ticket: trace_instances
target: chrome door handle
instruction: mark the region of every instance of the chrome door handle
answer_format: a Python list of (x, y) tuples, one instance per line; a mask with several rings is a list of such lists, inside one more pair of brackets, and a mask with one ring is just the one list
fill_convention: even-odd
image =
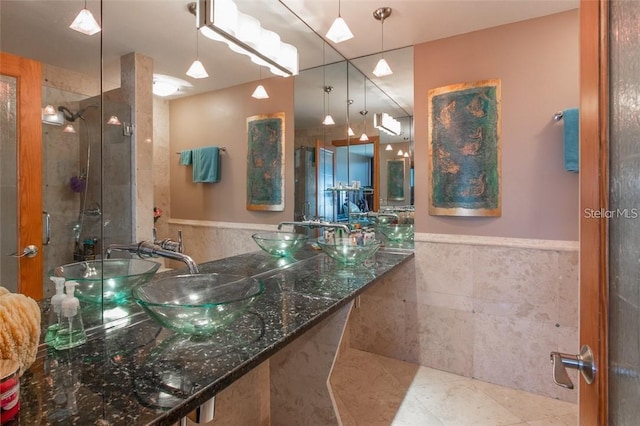
[(7, 255), (12, 257), (19, 258), (25, 257), (30, 258), (36, 257), (39, 251), (38, 247), (34, 245), (27, 245), (23, 250), (21, 254), (18, 254), (17, 252)]
[(51, 237), (51, 218), (50, 214), (46, 211), (43, 211), (44, 219), (44, 236), (43, 245), (47, 245), (50, 243)]
[(596, 368), (593, 357), (593, 353), (591, 349), (588, 345), (583, 345), (580, 354), (574, 355), (556, 352), (551, 352), (550, 357), (553, 367), (553, 379), (555, 384), (572, 390), (574, 386), (567, 373), (566, 368), (570, 368), (577, 369), (581, 372), (584, 379), (587, 384), (592, 384), (595, 378)]

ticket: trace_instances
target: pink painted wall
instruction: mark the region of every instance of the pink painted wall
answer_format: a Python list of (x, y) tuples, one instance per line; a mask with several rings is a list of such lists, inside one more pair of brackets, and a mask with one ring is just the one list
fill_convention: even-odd
[[(247, 223), (275, 224), (293, 218), (294, 198), (293, 162), (294, 156), (294, 78), (270, 78), (262, 83), (271, 95), (270, 99), (260, 100), (250, 98), (257, 82), (250, 83), (200, 95), (174, 100), (170, 104), (170, 166), (171, 180), (170, 185), (171, 217), (177, 219), (184, 219)], [(246, 118), (256, 115), (285, 112), (285, 210), (281, 212), (250, 211), (246, 209), (247, 143)], [(180, 166), (177, 151), (210, 145), (225, 146), (228, 150), (221, 154), (221, 180), (217, 183), (192, 183), (192, 166)]]
[[(417, 45), (414, 50), (415, 144), (415, 180), (416, 232), (563, 240), (578, 240), (579, 209), (578, 200), (578, 174), (563, 171), (563, 124), (552, 119), (556, 111), (579, 106), (579, 14), (577, 10), (567, 12)], [(500, 79), (502, 94), (501, 120), (502, 168), (502, 216), (493, 218), (430, 216), (428, 212), (428, 181), (430, 169), (428, 165), (428, 89), (459, 83), (473, 82), (487, 79)]]

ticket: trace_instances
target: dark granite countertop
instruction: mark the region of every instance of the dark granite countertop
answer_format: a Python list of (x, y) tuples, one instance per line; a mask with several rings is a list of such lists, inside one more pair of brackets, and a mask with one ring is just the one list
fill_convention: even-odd
[[(21, 398), (20, 425), (172, 425), (293, 340), (349, 302), (387, 272), (413, 257), (413, 253), (408, 251), (381, 250), (360, 266), (344, 266), (312, 250), (307, 246), (297, 254), (298, 260), (294, 262), (271, 257), (262, 252), (249, 253), (199, 265), (201, 272), (217, 272), (259, 277), (265, 283), (265, 290), (248, 312), (224, 331), (205, 339), (196, 339), (164, 329), (142, 312), (134, 315), (123, 326), (99, 329), (84, 345), (65, 351), (43, 350), (28, 371), (21, 377)], [(181, 274), (179, 270), (164, 272), (158, 276)]]

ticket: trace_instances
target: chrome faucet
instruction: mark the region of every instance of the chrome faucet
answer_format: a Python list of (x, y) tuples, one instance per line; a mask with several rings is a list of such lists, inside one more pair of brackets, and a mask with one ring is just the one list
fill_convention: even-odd
[(278, 226), (278, 231), (284, 226), (298, 226), (305, 227), (313, 229), (326, 227), (327, 228), (339, 229), (343, 231), (347, 235), (351, 234), (351, 230), (348, 225), (317, 220), (305, 220), (301, 221), (288, 221), (280, 222)]
[(171, 259), (181, 261), (187, 265), (191, 274), (195, 274), (199, 273), (197, 265), (191, 257), (183, 253), (169, 250), (160, 246), (160, 245), (145, 241), (135, 244), (127, 245), (113, 244), (109, 245), (106, 251), (106, 258), (110, 258), (112, 251), (121, 251), (136, 254), (142, 258), (147, 258), (157, 256)]
[(153, 244), (157, 245), (166, 250), (179, 253), (184, 253), (184, 249), (182, 237), (182, 231), (178, 229), (178, 239), (179, 240), (175, 241), (169, 238), (166, 238), (162, 240), (157, 240), (157, 231), (155, 227), (153, 229)]

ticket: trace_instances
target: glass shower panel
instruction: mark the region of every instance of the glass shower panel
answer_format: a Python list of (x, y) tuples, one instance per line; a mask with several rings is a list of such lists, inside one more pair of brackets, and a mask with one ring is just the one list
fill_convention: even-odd
[(634, 0), (610, 2), (610, 194), (611, 218), (609, 222), (610, 239), (609, 244), (609, 287), (610, 305), (609, 330), (609, 425), (624, 425), (637, 424), (640, 413), (640, 308), (640, 216), (640, 145), (637, 141), (640, 137), (640, 60), (640, 34), (637, 28), (637, 18), (640, 14), (640, 3)]
[(17, 292), (18, 278), (17, 259), (5, 255), (15, 252), (17, 247), (17, 174), (16, 164), (17, 160), (17, 122), (16, 117), (17, 95), (17, 80), (13, 77), (0, 75), (0, 284), (12, 292)]

